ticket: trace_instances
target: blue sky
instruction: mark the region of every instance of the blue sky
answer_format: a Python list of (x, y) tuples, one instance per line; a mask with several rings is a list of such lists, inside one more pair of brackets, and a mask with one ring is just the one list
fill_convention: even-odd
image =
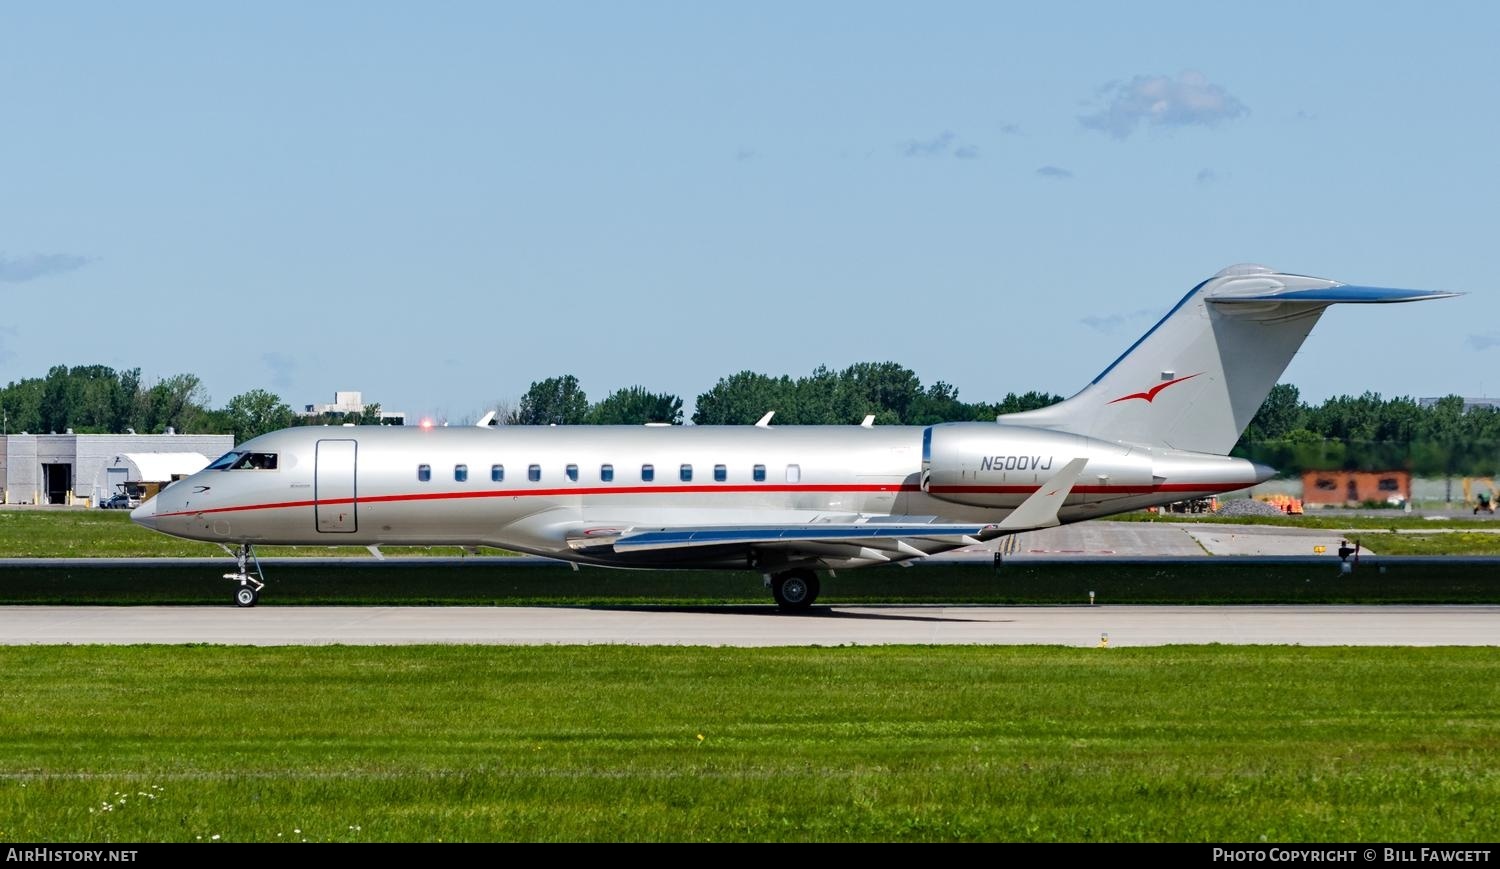
[(572, 372), (594, 401), (631, 384), (692, 398), (739, 369), (802, 376), (818, 365), (894, 360), (976, 402), (1031, 388), (1072, 395), (1192, 286), (1227, 264), (1248, 261), (1360, 284), (1466, 291), (1462, 299), (1398, 307), (1333, 308), (1284, 375), (1310, 400), (1371, 390), (1387, 395), (1500, 394), (1500, 274), (1495, 247), (1500, 203), (1499, 5), (1425, 4), (574, 3), (8, 4), (0, 9), (0, 382), (41, 375), (53, 364), (140, 367), (146, 379), (196, 372), (216, 407), (246, 389), (271, 388), (296, 408), (353, 388), (388, 408), (460, 421), (522, 394), (533, 380)]

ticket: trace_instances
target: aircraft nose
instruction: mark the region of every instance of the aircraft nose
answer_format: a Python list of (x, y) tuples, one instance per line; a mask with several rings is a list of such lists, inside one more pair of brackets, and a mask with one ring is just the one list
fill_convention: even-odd
[(156, 530), (156, 498), (152, 497), (133, 509), (130, 514), (130, 518), (133, 522), (149, 529)]

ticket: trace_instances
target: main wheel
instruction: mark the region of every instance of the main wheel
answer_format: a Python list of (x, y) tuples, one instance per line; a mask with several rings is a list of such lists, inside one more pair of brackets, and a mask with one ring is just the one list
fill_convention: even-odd
[(235, 596), (235, 602), (238, 607), (254, 607), (258, 601), (258, 591), (251, 585), (245, 584), (236, 589)]
[(773, 595), (780, 609), (785, 612), (797, 612), (804, 611), (812, 605), (819, 593), (819, 582), (814, 571), (798, 569), (777, 574), (773, 577), (772, 586)]

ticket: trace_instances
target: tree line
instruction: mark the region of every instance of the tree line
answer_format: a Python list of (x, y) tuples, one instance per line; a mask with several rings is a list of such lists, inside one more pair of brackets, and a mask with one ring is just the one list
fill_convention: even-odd
[[(821, 365), (806, 377), (772, 376), (746, 370), (720, 379), (710, 390), (697, 396), (692, 422), (697, 425), (753, 424), (771, 410), (776, 424), (793, 425), (853, 424), (873, 414), (878, 425), (925, 425), (951, 421), (988, 420), (999, 414), (1039, 408), (1061, 401), (1063, 397), (1039, 392), (1011, 393), (998, 403), (967, 403), (958, 399), (958, 390), (943, 381), (924, 388), (916, 373), (893, 362), (856, 364), (836, 372)], [(653, 393), (639, 386), (618, 390), (596, 404), (590, 404), (575, 376), (566, 375), (532, 383), (505, 421), (511, 425), (683, 423), (682, 398), (668, 393)]]
[[(1305, 469), (1409, 469), (1418, 474), (1500, 475), (1500, 409), (1480, 407), (1464, 412), (1462, 398), (1450, 395), (1425, 408), (1412, 397), (1383, 398), (1377, 393), (1332, 397), (1315, 406), (1302, 401), (1295, 385), (1274, 386), (1233, 452), (1287, 471)], [(361, 415), (300, 416), (275, 393), (259, 388), (235, 396), (219, 408), (209, 408), (207, 393), (196, 375), (182, 373), (144, 384), (139, 369), (119, 371), (100, 365), (52, 367), (45, 377), (17, 380), (0, 389), (0, 414), (6, 432), (159, 433), (169, 428), (182, 433), (228, 433), (240, 440), (297, 424), (379, 423), (379, 405), (369, 405)], [(914, 372), (894, 362), (858, 363), (838, 371), (821, 366), (805, 377), (775, 376), (745, 370), (722, 378), (695, 399), (694, 425), (753, 424), (771, 410), (777, 425), (856, 424), (872, 414), (879, 425), (927, 425), (952, 421), (992, 420), (998, 415), (1044, 407), (1062, 400), (1062, 396), (1035, 391), (1011, 392), (996, 402), (965, 402), (952, 385), (941, 381), (925, 386)], [(637, 386), (617, 390), (592, 403), (573, 374), (533, 382), (513, 407), (502, 407), (495, 422), (510, 425), (684, 423), (682, 397)]]
[(1289, 383), (1274, 386), (1232, 453), (1288, 471), (1306, 469), (1380, 470), (1407, 469), (1420, 476), (1500, 476), (1500, 408), (1477, 406), (1465, 412), (1463, 398), (1449, 394), (1426, 408), (1411, 397), (1384, 398), (1375, 392), (1332, 397), (1315, 406), (1301, 401), (1299, 390)]
[(232, 434), (243, 440), (265, 432), (301, 424), (312, 425), (348, 422), (379, 423), (380, 406), (372, 405), (351, 418), (342, 414), (298, 415), (279, 396), (262, 389), (251, 390), (229, 400), (221, 409), (209, 408), (207, 393), (196, 374), (176, 374), (149, 384), (143, 383), (139, 368), (120, 371), (101, 365), (53, 366), (45, 377), (15, 380), (0, 390), (0, 419), (6, 433), (161, 433), (170, 430), (180, 433)]

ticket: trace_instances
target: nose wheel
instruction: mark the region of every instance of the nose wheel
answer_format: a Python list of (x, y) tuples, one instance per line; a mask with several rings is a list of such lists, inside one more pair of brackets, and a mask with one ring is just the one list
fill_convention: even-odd
[(255, 606), (258, 602), (260, 592), (264, 586), (263, 575), (258, 561), (250, 544), (242, 544), (233, 551), (236, 558), (237, 568), (235, 573), (224, 573), (223, 577), (239, 584), (234, 593), (234, 602), (239, 607), (246, 608)]

